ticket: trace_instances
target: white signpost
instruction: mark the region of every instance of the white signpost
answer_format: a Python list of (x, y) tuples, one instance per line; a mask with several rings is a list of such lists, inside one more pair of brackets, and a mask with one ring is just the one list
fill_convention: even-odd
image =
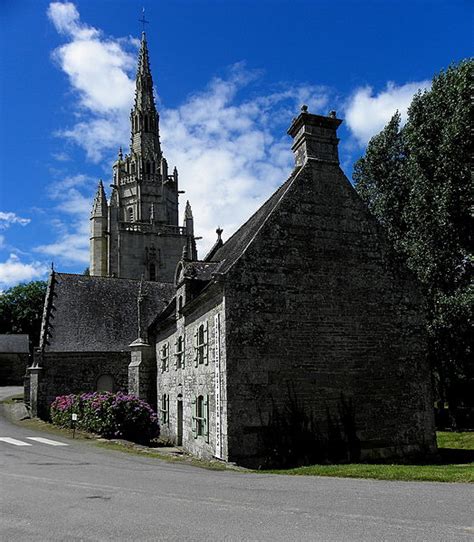
[(214, 381), (215, 387), (215, 409), (216, 431), (215, 435), (216, 439), (215, 448), (215, 456), (220, 459), (222, 459), (221, 424), (221, 386), (220, 363), (220, 319), (219, 314), (216, 314), (214, 320), (214, 365), (215, 377)]

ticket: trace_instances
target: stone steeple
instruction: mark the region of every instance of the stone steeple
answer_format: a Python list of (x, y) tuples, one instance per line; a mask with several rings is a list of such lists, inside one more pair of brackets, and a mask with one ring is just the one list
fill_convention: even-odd
[(136, 85), (134, 106), (131, 112), (131, 151), (138, 154), (142, 154), (143, 158), (154, 159), (158, 164), (161, 159), (162, 155), (159, 137), (159, 116), (156, 108), (153, 91), (153, 81), (150, 69), (149, 56), (145, 32), (143, 32), (141, 41), (136, 78)]
[(107, 201), (102, 180), (100, 180), (98, 186), (92, 208), (90, 220), (90, 275), (105, 275), (107, 272), (107, 240), (108, 218), (108, 208)]
[(129, 153), (124, 155), (121, 147), (113, 167), (113, 181), (110, 201), (107, 205), (104, 189), (101, 183), (94, 201), (91, 220), (91, 275), (131, 278), (169, 282), (173, 280), (175, 267), (181, 256), (183, 246), (189, 246), (193, 255), (196, 255), (192, 214), (189, 207), (185, 214), (185, 225), (180, 227), (178, 221), (178, 173), (175, 167), (169, 175), (167, 162), (161, 150), (159, 131), (159, 116), (155, 103), (146, 35), (143, 31), (138, 58), (134, 104), (130, 114), (131, 130), (131, 140)]
[(102, 180), (99, 180), (98, 186), (94, 200), (91, 213), (91, 218), (98, 217), (107, 217), (107, 209), (108, 209), (106, 196)]

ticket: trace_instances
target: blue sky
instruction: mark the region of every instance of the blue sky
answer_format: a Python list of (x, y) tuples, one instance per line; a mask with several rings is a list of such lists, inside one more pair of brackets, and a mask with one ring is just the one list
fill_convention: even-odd
[(19, 282), (45, 278), (52, 260), (59, 271), (81, 273), (88, 264), (88, 236), (90, 203), (100, 177), (107, 187), (119, 145), (129, 148), (128, 116), (133, 97), (134, 77), (142, 6), (150, 23), (146, 28), (160, 116), (163, 150), (171, 167), (178, 166), (181, 187), (186, 191), (180, 206), (189, 198), (193, 208), (201, 255), (214, 239), (216, 226), (222, 226), (226, 238), (287, 178), (293, 163), (286, 129), (302, 103), (308, 103), (310, 111), (325, 114), (333, 108), (344, 121), (339, 131), (341, 164), (350, 178), (354, 161), (363, 154), (367, 141), (382, 128), (397, 108), (404, 114), (414, 91), (428, 87), (432, 76), (447, 66), (471, 55), (473, 9), (470, 0), (344, 0), (266, 0), (240, 1), (162, 0), (78, 0), (74, 2), (50, 2), (39, 0), (1, 0), (0, 115), (0, 291)]

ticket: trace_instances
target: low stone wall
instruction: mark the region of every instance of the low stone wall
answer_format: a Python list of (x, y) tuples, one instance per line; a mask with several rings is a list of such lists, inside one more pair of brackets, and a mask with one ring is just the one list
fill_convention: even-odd
[[(114, 381), (114, 391), (128, 391), (128, 368), (130, 361), (130, 352), (98, 352), (82, 353), (71, 352), (67, 353), (45, 353), (38, 360), (35, 356), (35, 361), (41, 368), (38, 375), (36, 407), (38, 417), (47, 418), (49, 414), (49, 406), (56, 396), (62, 395), (83, 393), (97, 390), (97, 383), (100, 376), (107, 375), (112, 376)], [(33, 404), (33, 396), (31, 400)]]

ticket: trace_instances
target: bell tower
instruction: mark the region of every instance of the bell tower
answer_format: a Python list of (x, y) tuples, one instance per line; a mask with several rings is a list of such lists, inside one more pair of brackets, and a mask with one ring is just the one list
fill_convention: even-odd
[[(159, 116), (155, 102), (146, 35), (143, 31), (139, 50), (134, 104), (130, 114), (131, 136), (129, 153), (124, 156), (121, 147), (113, 167), (113, 177), (111, 197), (106, 206), (106, 226), (101, 222), (101, 239), (105, 239), (106, 265), (93, 264), (97, 259), (98, 243), (97, 225), (99, 218), (94, 215), (90, 220), (96, 220), (91, 227), (91, 274), (131, 278), (172, 282), (176, 265), (180, 259), (183, 246), (195, 246), (193, 221), (187, 220), (182, 228), (178, 222), (178, 172), (176, 168), (169, 174), (167, 162), (162, 152), (159, 134)], [(98, 206), (94, 200), (94, 209)]]

